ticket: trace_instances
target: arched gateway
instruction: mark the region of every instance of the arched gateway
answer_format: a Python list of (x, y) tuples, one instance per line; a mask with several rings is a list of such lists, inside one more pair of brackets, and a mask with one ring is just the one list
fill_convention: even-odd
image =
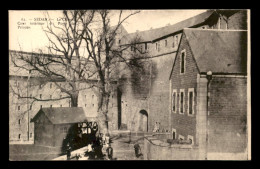
[(146, 110), (141, 110), (139, 113), (139, 126), (138, 130), (141, 131), (147, 132), (148, 130), (148, 114)]

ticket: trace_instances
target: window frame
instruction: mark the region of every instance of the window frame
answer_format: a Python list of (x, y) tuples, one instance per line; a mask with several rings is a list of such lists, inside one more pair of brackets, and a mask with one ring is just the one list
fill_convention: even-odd
[[(171, 104), (172, 102), (171, 109), (173, 113), (177, 113), (177, 89), (173, 89), (172, 92), (172, 99)], [(176, 102), (173, 103), (173, 94), (175, 94), (175, 100), (174, 101)], [(175, 112), (173, 109), (173, 105), (174, 103), (175, 108)]]
[[(188, 116), (194, 116), (195, 114), (194, 110), (195, 108), (195, 95), (194, 88), (189, 88), (188, 91), (188, 104), (187, 102), (188, 106)], [(193, 94), (192, 103), (192, 114), (190, 114), (190, 92), (194, 93)]]
[[(186, 64), (186, 49), (184, 49), (181, 51), (180, 60), (180, 75), (181, 75), (185, 74), (186, 68), (185, 70)], [(183, 63), (184, 61), (183, 66), (183, 74), (182, 71), (182, 56), (183, 52), (184, 54)]]
[[(185, 113), (185, 89), (180, 89), (179, 96), (179, 114), (186, 114)], [(181, 93), (183, 93), (183, 112), (181, 113)]]

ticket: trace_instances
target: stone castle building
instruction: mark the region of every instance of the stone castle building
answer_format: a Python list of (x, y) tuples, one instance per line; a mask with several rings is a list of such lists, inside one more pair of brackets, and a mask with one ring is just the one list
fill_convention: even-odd
[[(125, 129), (133, 131), (153, 131), (156, 122), (160, 123), (160, 132), (172, 132), (172, 127), (173, 119), (171, 118), (172, 110), (171, 102), (172, 102), (171, 90), (172, 88), (169, 82), (169, 78), (176, 55), (183, 33), (183, 28), (192, 28), (200, 30), (247, 30), (247, 10), (208, 10), (208, 11), (175, 24), (166, 26), (161, 28), (152, 29), (145, 31), (139, 31), (129, 34), (122, 26), (117, 34), (116, 45), (122, 47), (133, 42), (136, 37), (140, 38), (139, 42), (126, 50), (122, 55), (135, 55), (138, 51), (146, 52), (148, 59), (142, 59), (145, 61), (144, 72), (134, 72), (120, 65), (119, 74), (120, 78), (112, 96), (110, 113), (111, 123), (109, 121), (110, 129), (114, 130), (119, 129)], [(33, 140), (33, 124), (28, 121), (31, 118), (38, 112), (41, 107), (70, 107), (70, 100), (66, 99), (53, 102), (34, 102), (30, 108), (29, 101), (25, 99), (18, 99), (10, 93), (9, 101), (10, 105), (10, 141), (27, 140), (29, 134), (30, 140)], [(32, 76), (28, 79), (28, 73), (20, 72), (20, 75), (10, 69), (9, 78), (11, 84), (20, 86), (23, 85), (28, 95), (33, 94), (43, 97), (60, 97), (60, 93), (55, 90), (55, 85), (41, 78)], [(90, 90), (81, 91), (79, 101), (79, 107), (83, 107), (87, 116), (95, 116), (97, 103), (95, 94)], [(30, 87), (29, 82), (35, 84)], [(49, 94), (51, 90), (54, 94)]]

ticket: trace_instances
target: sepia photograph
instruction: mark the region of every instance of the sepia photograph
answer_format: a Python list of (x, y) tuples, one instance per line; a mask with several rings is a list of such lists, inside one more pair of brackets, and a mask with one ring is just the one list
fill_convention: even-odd
[(132, 10), (88, 9), (86, 10), (8, 10), (9, 49), (9, 161), (82, 161), (153, 160), (251, 161), (251, 36), (250, 9), (182, 9)]

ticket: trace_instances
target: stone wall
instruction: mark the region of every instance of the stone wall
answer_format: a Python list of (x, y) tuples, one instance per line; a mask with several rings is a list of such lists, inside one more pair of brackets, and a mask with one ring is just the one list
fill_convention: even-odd
[(178, 145), (166, 143), (154, 137), (148, 136), (146, 136), (144, 140), (144, 149), (143, 153), (144, 157), (144, 160), (197, 160), (199, 159), (198, 152), (198, 148), (190, 145)]

